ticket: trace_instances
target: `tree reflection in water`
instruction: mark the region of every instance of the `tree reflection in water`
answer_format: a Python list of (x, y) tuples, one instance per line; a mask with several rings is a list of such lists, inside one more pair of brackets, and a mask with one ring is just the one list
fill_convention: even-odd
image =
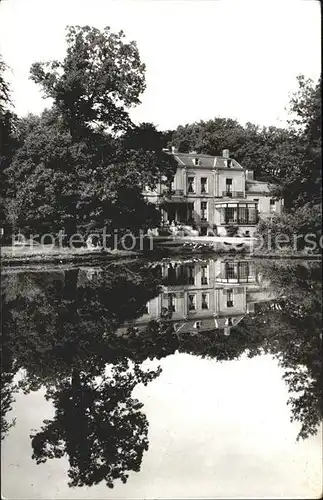
[(140, 411), (143, 405), (131, 396), (135, 386), (141, 382), (145, 385), (159, 375), (159, 370), (143, 371), (139, 365), (129, 366), (129, 362), (125, 360), (114, 365), (109, 374), (103, 373), (99, 378), (74, 370), (71, 378), (61, 381), (58, 385), (47, 390), (46, 399), (51, 399), (55, 409), (55, 418), (45, 421), (42, 429), (32, 435), (33, 458), (39, 463), (44, 462), (49, 458), (58, 458), (68, 455), (70, 467), (68, 472), (70, 487), (97, 484), (104, 480), (111, 489), (115, 480), (127, 481), (129, 471), (139, 471), (144, 451), (148, 449), (148, 422), (146, 416)]
[(265, 352), (275, 356), (284, 370), (284, 377), (291, 393), (289, 401), (293, 419), (301, 422), (300, 439), (316, 433), (322, 417), (321, 381), (321, 265), (264, 262), (257, 264), (262, 274), (270, 280), (272, 289), (277, 296), (276, 300), (259, 305), (253, 314), (247, 315), (237, 326), (232, 328), (230, 336), (219, 336), (217, 331), (175, 332), (171, 315), (166, 314), (160, 318), (149, 322), (145, 328), (138, 331), (135, 325), (128, 326), (122, 335), (118, 334), (120, 326), (144, 314), (146, 303), (160, 293), (161, 278), (157, 265), (153, 268), (144, 263), (134, 262), (126, 265), (119, 264), (103, 268), (89, 277), (89, 271), (74, 269), (64, 272), (7, 274), (4, 279), (3, 299), (2, 388), (6, 403), (2, 410), (2, 421), (6, 426), (4, 434), (10, 430), (4, 416), (10, 408), (15, 388), (13, 378), (20, 368), (25, 370), (25, 376), (19, 385), (25, 392), (34, 391), (45, 385), (47, 398), (53, 402), (56, 416), (50, 421), (45, 421), (42, 429), (32, 435), (33, 457), (39, 462), (67, 454), (70, 462), (69, 477), (71, 486), (95, 485), (104, 479), (111, 488), (118, 477), (125, 483), (129, 472), (139, 470), (144, 450), (148, 447), (148, 424), (140, 403), (132, 398), (133, 388), (140, 383), (146, 384), (160, 375), (160, 369), (143, 371), (141, 363), (147, 359), (162, 358), (177, 351), (220, 360), (233, 360), (246, 353), (250, 358)]
[(262, 271), (270, 280), (272, 288), (276, 291), (278, 298), (275, 302), (265, 305), (254, 318), (244, 318), (244, 325), (247, 331), (251, 333), (256, 330), (263, 349), (278, 358), (280, 364), (284, 370), (284, 378), (289, 388), (291, 395), (288, 401), (292, 414), (291, 420), (301, 422), (301, 427), (298, 437), (304, 439), (317, 433), (323, 414), (322, 387), (321, 381), (322, 373), (322, 268), (320, 263), (312, 263), (294, 264), (283, 262), (262, 264)]

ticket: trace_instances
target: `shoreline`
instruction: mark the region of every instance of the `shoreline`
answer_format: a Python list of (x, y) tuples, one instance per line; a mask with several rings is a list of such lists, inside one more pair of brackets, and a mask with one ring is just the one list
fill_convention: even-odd
[(127, 251), (118, 251), (108, 252), (74, 249), (72, 252), (71, 249), (56, 249), (58, 250), (47, 249), (44, 251), (28, 252), (6, 247), (5, 249), (1, 248), (0, 257), (1, 267), (10, 267), (14, 265), (43, 264), (52, 264), (61, 265), (73, 263), (78, 264), (91, 262), (92, 263), (107, 261), (109, 262), (124, 259), (130, 259), (137, 258), (141, 256), (139, 252)]
[(318, 261), (322, 260), (322, 255), (308, 254), (299, 252), (290, 254), (273, 252), (271, 253), (263, 253), (233, 252), (229, 251), (225, 252), (181, 252), (180, 250), (175, 254), (171, 255), (167, 252), (153, 251), (147, 252), (120, 250), (106, 251), (100, 251), (84, 249), (72, 249), (68, 248), (64, 249), (42, 248), (33, 249), (28, 251), (28, 248), (2, 247), (0, 254), (1, 267), (24, 266), (30, 264), (53, 264), (57, 265), (74, 264), (90, 263), (94, 264), (98, 263), (116, 261), (123, 259), (127, 260), (141, 258), (160, 258), (167, 257), (184, 256), (188, 258), (192, 257), (201, 256), (208, 257), (215, 256), (231, 258), (257, 259), (286, 260), (309, 260)]

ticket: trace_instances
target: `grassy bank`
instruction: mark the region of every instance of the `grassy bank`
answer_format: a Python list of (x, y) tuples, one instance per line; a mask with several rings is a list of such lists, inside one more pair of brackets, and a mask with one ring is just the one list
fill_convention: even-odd
[(73, 263), (92, 262), (107, 260), (130, 258), (136, 257), (140, 255), (138, 252), (119, 250), (114, 250), (110, 251), (106, 250), (89, 250), (86, 248), (74, 248), (76, 249), (57, 247), (53, 247), (49, 245), (40, 245), (31, 247), (25, 246), (21, 247), (5, 246), (1, 248), (1, 261), (2, 265), (11, 265), (35, 263), (54, 263), (63, 264), (73, 262)]

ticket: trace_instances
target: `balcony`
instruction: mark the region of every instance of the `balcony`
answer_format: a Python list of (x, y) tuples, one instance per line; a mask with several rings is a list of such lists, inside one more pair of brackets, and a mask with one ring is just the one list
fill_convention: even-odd
[(182, 198), (184, 195), (184, 190), (180, 189), (173, 190), (167, 189), (163, 189), (161, 194), (165, 197), (168, 198)]
[(244, 198), (244, 192), (238, 191), (222, 191), (222, 197), (231, 198)]

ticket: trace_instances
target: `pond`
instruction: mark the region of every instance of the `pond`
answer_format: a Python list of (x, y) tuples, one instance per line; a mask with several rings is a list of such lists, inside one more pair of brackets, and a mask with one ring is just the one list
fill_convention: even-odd
[(2, 494), (5, 499), (209, 498), (312, 498), (320, 496), (322, 489), (322, 428), (321, 369), (322, 325), (321, 264), (316, 262), (269, 261), (240, 258), (177, 258), (158, 261), (138, 260), (110, 263), (103, 266), (4, 268), (2, 274), (2, 384), (1, 388)]

